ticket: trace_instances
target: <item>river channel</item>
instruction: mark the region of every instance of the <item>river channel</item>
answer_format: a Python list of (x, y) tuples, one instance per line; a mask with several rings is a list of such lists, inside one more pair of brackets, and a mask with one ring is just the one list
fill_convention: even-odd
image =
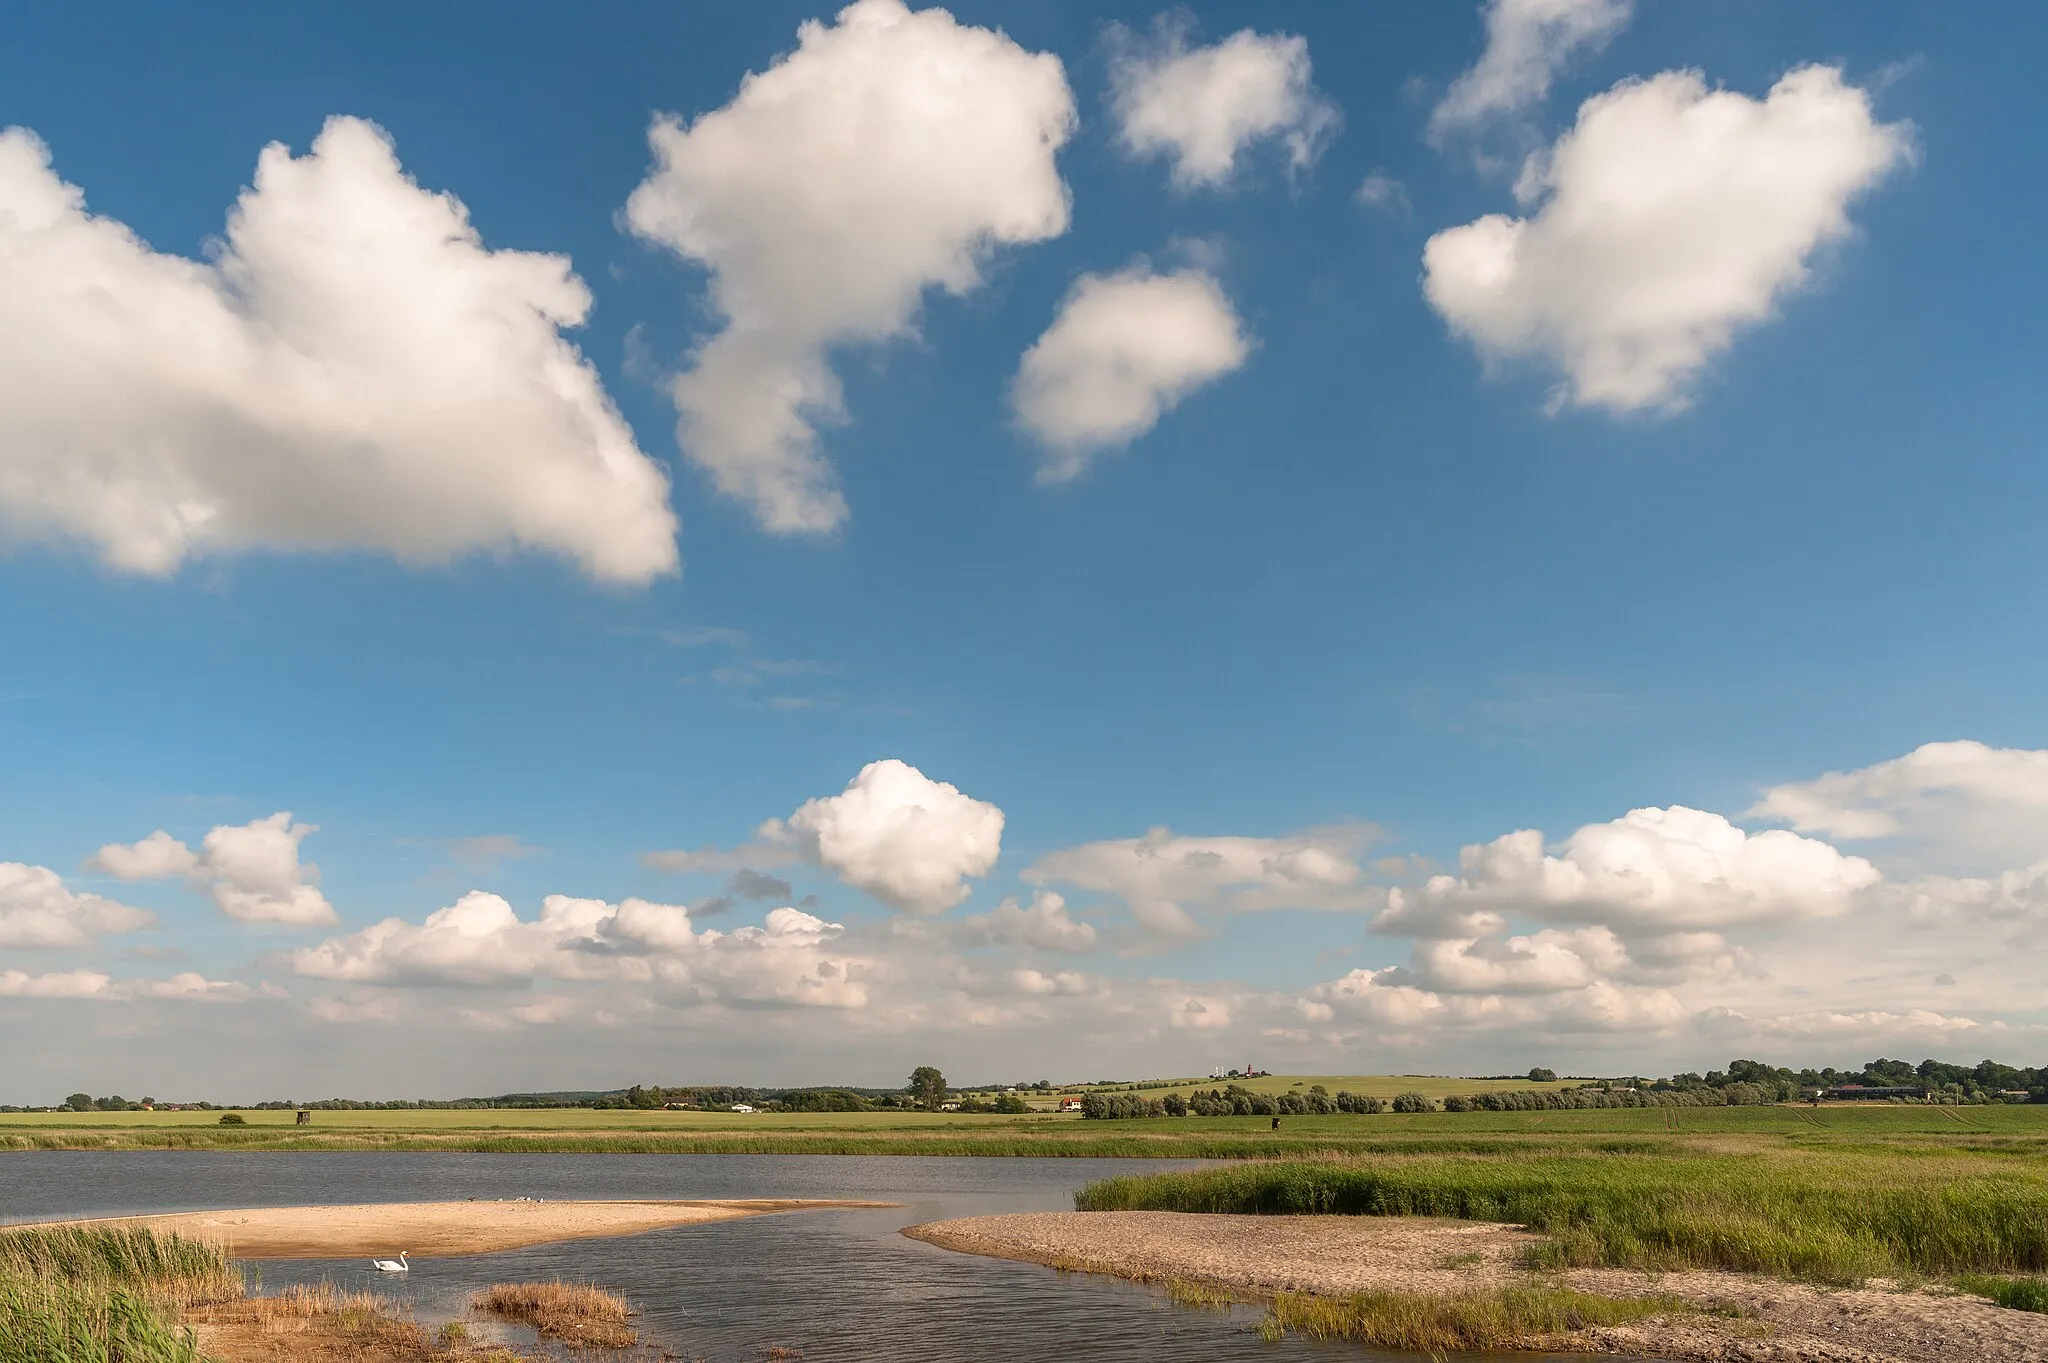
[(756, 1363), (775, 1349), (796, 1351), (808, 1363), (998, 1363), (1058, 1358), (1062, 1363), (1142, 1360), (1146, 1363), (1313, 1363), (1401, 1358), (1352, 1345), (1258, 1338), (1259, 1311), (1177, 1307), (1154, 1288), (944, 1250), (900, 1235), (903, 1226), (945, 1218), (1019, 1211), (1068, 1210), (1077, 1187), (1108, 1175), (1186, 1167), (1161, 1160), (708, 1155), (505, 1155), (454, 1153), (23, 1152), (0, 1155), (0, 1220), (305, 1204), (480, 1199), (840, 1198), (896, 1202), (897, 1208), (803, 1212), (456, 1258), (417, 1260), (406, 1278), (375, 1274), (360, 1260), (259, 1260), (264, 1290), (319, 1280), (387, 1295), (428, 1325), (460, 1315), (469, 1293), (493, 1282), (565, 1279), (594, 1282), (622, 1291), (645, 1314), (636, 1322), (646, 1343), (704, 1363)]

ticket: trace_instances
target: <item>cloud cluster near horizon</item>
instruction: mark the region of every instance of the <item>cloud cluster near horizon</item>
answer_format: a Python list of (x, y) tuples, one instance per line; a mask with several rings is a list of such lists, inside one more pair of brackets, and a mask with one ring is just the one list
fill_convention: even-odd
[[(440, 1017), (472, 1029), (690, 1026), (699, 1037), (732, 1028), (802, 1031), (801, 1017), (827, 1009), (851, 1035), (906, 1038), (952, 1027), (999, 1028), (1042, 1045), (1095, 1036), (1175, 1051), (1227, 1028), (1288, 1054), (1351, 1064), (1535, 1046), (1579, 1056), (1735, 1045), (1784, 1055), (1804, 1045), (2000, 1046), (2046, 1035), (2027, 963), (2048, 937), (2048, 853), (2039, 833), (2000, 849), (2020, 864), (1987, 862), (1985, 849), (1956, 848), (1973, 875), (1886, 874), (1884, 849), (1918, 847), (1955, 825), (1953, 799), (2016, 830), (2035, 807), (2048, 754), (1959, 741), (1764, 791), (1748, 818), (1797, 824), (1848, 823), (1871, 856), (1847, 853), (1809, 832), (1741, 825), (1725, 815), (1678, 805), (1636, 809), (1553, 840), (1527, 828), (1463, 847), (1455, 870), (1407, 877), (1408, 858), (1359, 859), (1384, 833), (1362, 824), (1276, 836), (1149, 834), (1046, 851), (1017, 874), (1035, 892), (977, 912), (965, 901), (998, 859), (1004, 811), (895, 759), (869, 764), (838, 794), (810, 799), (733, 851), (672, 854), (666, 868), (786, 896), (790, 883), (740, 862), (816, 867), (886, 910), (880, 916), (770, 904), (757, 923), (707, 927), (684, 904), (547, 895), (531, 919), (500, 894), (474, 890), (417, 921), (393, 915), (282, 954), (294, 989), (184, 972), (163, 980), (119, 979), (92, 965), (0, 972), (0, 997), (21, 1001), (233, 1002), (303, 1008), (312, 1018), (372, 1025)], [(1214, 934), (1237, 915), (1286, 911), (1351, 922), (1364, 951), (1406, 953), (1298, 988), (1133, 973), (1117, 958), (1175, 950)], [(73, 890), (45, 868), (0, 867), (0, 930), (16, 950), (87, 953), (98, 938), (154, 927), (155, 916)], [(200, 853), (165, 833), (98, 853), (94, 868), (135, 878), (177, 875), (215, 896), (232, 860), (210, 834)], [(283, 815), (213, 830), (283, 839), (292, 851), (308, 828)], [(1854, 976), (1835, 970), (1844, 931), (1858, 942)]]

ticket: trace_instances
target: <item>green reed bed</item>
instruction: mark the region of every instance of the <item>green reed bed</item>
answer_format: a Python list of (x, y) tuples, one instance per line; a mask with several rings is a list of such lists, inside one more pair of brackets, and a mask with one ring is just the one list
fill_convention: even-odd
[(1378, 1347), (1440, 1355), (1447, 1352), (1527, 1348), (1538, 1341), (1555, 1340), (1589, 1328), (1633, 1323), (1655, 1317), (1687, 1314), (1694, 1309), (1672, 1298), (1615, 1299), (1549, 1286), (1447, 1295), (1367, 1293), (1341, 1298), (1282, 1293), (1273, 1300), (1259, 1329), (1268, 1340), (1291, 1334), (1320, 1339), (1343, 1339)]
[(1692, 1151), (1650, 1156), (1504, 1152), (1491, 1156), (1389, 1156), (1366, 1160), (1257, 1162), (1225, 1168), (1104, 1180), (1076, 1194), (1079, 1210), (1172, 1210), (1185, 1212), (1436, 1216), (1521, 1224), (1550, 1237), (1533, 1255), (1539, 1267), (1605, 1266), (1660, 1270), (1711, 1268), (1848, 1284), (1872, 1277), (1949, 1277), (1963, 1273), (2039, 1273), (2048, 1269), (2048, 1162), (1971, 1152), (1891, 1153), (1804, 1152), (1781, 1149), (1726, 1154)]
[(198, 1363), (200, 1357), (191, 1333), (175, 1323), (179, 1309), (191, 1304), (240, 1298), (245, 1290), (240, 1272), (219, 1248), (168, 1235), (128, 1228), (65, 1227), (0, 1230), (0, 1357), (11, 1363)]

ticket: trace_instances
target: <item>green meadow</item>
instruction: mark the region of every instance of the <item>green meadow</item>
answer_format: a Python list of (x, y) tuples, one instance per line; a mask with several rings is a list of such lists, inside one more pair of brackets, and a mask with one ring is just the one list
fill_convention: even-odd
[[(1346, 1155), (1582, 1148), (1611, 1156), (1726, 1140), (1734, 1151), (1852, 1147), (1938, 1151), (1994, 1146), (2019, 1162), (2048, 1157), (2048, 1105), (1953, 1107), (1875, 1104), (1812, 1109), (1802, 1106), (1286, 1116), (1276, 1131), (1268, 1117), (1164, 1118), (1101, 1122), (1053, 1112), (1014, 1116), (909, 1112), (742, 1114), (725, 1112), (558, 1109), (315, 1111), (311, 1126), (295, 1126), (292, 1112), (242, 1111), (246, 1126), (220, 1126), (218, 1112), (0, 1113), (0, 1149), (460, 1150), (498, 1152), (935, 1154), (1253, 1159), (1342, 1157)], [(1305, 1079), (1336, 1089), (1358, 1078)]]

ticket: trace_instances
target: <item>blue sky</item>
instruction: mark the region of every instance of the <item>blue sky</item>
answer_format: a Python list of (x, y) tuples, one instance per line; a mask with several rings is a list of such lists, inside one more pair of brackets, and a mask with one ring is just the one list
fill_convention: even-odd
[[(753, 252), (635, 224), (636, 186), (771, 241), (782, 220), (744, 197), (781, 171), (740, 80), (785, 70), (802, 140), (810, 70), (878, 80), (897, 39), (858, 54), (824, 8), (361, 6), (336, 16), (233, 5), (176, 17), (76, 5), (22, 17), (0, 60), (0, 122), (40, 138), (54, 174), (159, 254), (278, 270), (312, 219), (295, 218), (272, 261), (220, 239), (267, 143), (302, 157), (335, 115), (384, 129), (403, 178), (466, 205), (478, 250), (561, 255), (590, 292), (587, 321), (561, 327), (647, 478), (550, 521), (513, 494), (585, 458), (513, 351), (376, 362), (319, 417), (284, 409), (342, 367), (338, 321), (236, 295), (254, 354), (276, 328), (305, 376), (230, 381), (200, 373), (197, 312), (95, 352), (17, 281), (0, 403), (1, 859), (60, 878), (62, 933), (0, 932), (1, 1015), (48, 1043), (0, 1073), (0, 1101), (48, 1101), (77, 1086), (261, 1097), (279, 1083), (369, 1094), (690, 1079), (887, 1081), (929, 1055), (953, 1074), (1197, 1071), (1242, 1060), (1319, 1070), (1698, 1067), (1734, 1047), (1841, 1063), (1875, 1049), (2028, 1059), (2045, 1021), (2014, 954), (2048, 918), (2042, 729), (2041, 185), (2023, 155), (2043, 117), (2032, 15), (1991, 26), (1941, 7), (1563, 5), (1585, 28), (1515, 31), (1513, 0), (1490, 6), (1192, 6), (964, 5), (914, 18), (977, 88), (956, 192), (935, 164), (862, 224), (825, 216), (756, 283), (759, 334), (836, 374), (843, 400), (811, 445), (845, 507), (822, 531), (778, 534), (762, 501), (719, 492), (668, 391), (725, 324), (714, 292)], [(1217, 351), (1195, 361), (1157, 358), (1195, 335), (1132, 303), (1136, 359), (1081, 336), (1068, 378), (1183, 363), (1154, 422), (1088, 443), (1080, 476), (1054, 483), (1011, 384), (1082, 276), (1203, 284)], [(1782, 76), (1833, 69), (1817, 100), (1853, 124), (1761, 198), (1746, 178), (1804, 133), (1767, 122), (1675, 187), (1623, 165), (1618, 181), (1733, 228), (1651, 230), (1596, 192), (1594, 108), (1664, 137), (1653, 95), (1755, 115)], [(489, 968), (351, 936), (390, 918), (409, 931), (471, 890), (500, 895), (529, 924), (548, 895), (695, 908), (690, 961), (610, 919), (540, 947), (456, 934)], [(1216, 50), (1287, 86), (1214, 183), (1189, 182), (1190, 142), (1133, 151), (1132, 115), (1176, 61)], [(201, 840), (288, 810), (329, 914), (229, 911)], [(1112, 870), (1045, 874), (1049, 859), (1160, 829), (1239, 840), (1253, 870), (1179, 885), (1173, 927)], [(1425, 247), (1495, 213), (1535, 221), (1549, 203), (1562, 229), (1517, 296), (1440, 303)], [(956, 791), (927, 840), (832, 851), (830, 817), (792, 818), (888, 758)], [(170, 506), (173, 468), (218, 504), (175, 560), (137, 565), (65, 478), (98, 459), (126, 469), (89, 496)], [(913, 261), (909, 310), (797, 343), (800, 310), (858, 292), (950, 211), (971, 281)], [(1727, 292), (1616, 344), (1714, 337), (1626, 401), (1595, 397), (1616, 318), (1724, 272)], [(660, 172), (648, 124), (730, 111), (741, 170)], [(1548, 91), (1496, 90), (1463, 120), (1443, 114), (1458, 78), (1519, 41)], [(1676, 805), (1724, 822), (1608, 854), (1573, 831)], [(762, 982), (745, 932), (787, 904), (802, 991)], [(379, 306), (395, 347), (445, 321), (428, 273)], [(1529, 828), (1557, 871), (1459, 868), (1459, 852)], [(1049, 951), (989, 918), (1004, 900), (1095, 929)], [(805, 172), (876, 183), (903, 123)], [(148, 874), (97, 853), (161, 830), (188, 850)], [(1154, 111), (1190, 139), (1228, 97), (1217, 87)], [(998, 123), (1006, 100), (1059, 132), (1036, 154)], [(959, 891), (879, 892), (904, 859)], [(723, 893), (743, 863), (790, 886), (759, 900)], [(946, 819), (999, 808), (999, 854)], [(157, 915), (140, 927), (79, 908), (92, 895)], [(647, 853), (710, 847), (724, 857), (664, 871)], [(1337, 863), (1300, 879), (1271, 869), (1305, 848)], [(1029, 229), (990, 224), (1041, 181)], [(0, 225), (31, 183), (0, 168)], [(662, 509), (674, 511), (679, 572), (660, 562)], [(1085, 384), (1045, 401), (1086, 426)], [(816, 20), (814, 67), (789, 56)], [(205, 999), (154, 986), (191, 972)]]

